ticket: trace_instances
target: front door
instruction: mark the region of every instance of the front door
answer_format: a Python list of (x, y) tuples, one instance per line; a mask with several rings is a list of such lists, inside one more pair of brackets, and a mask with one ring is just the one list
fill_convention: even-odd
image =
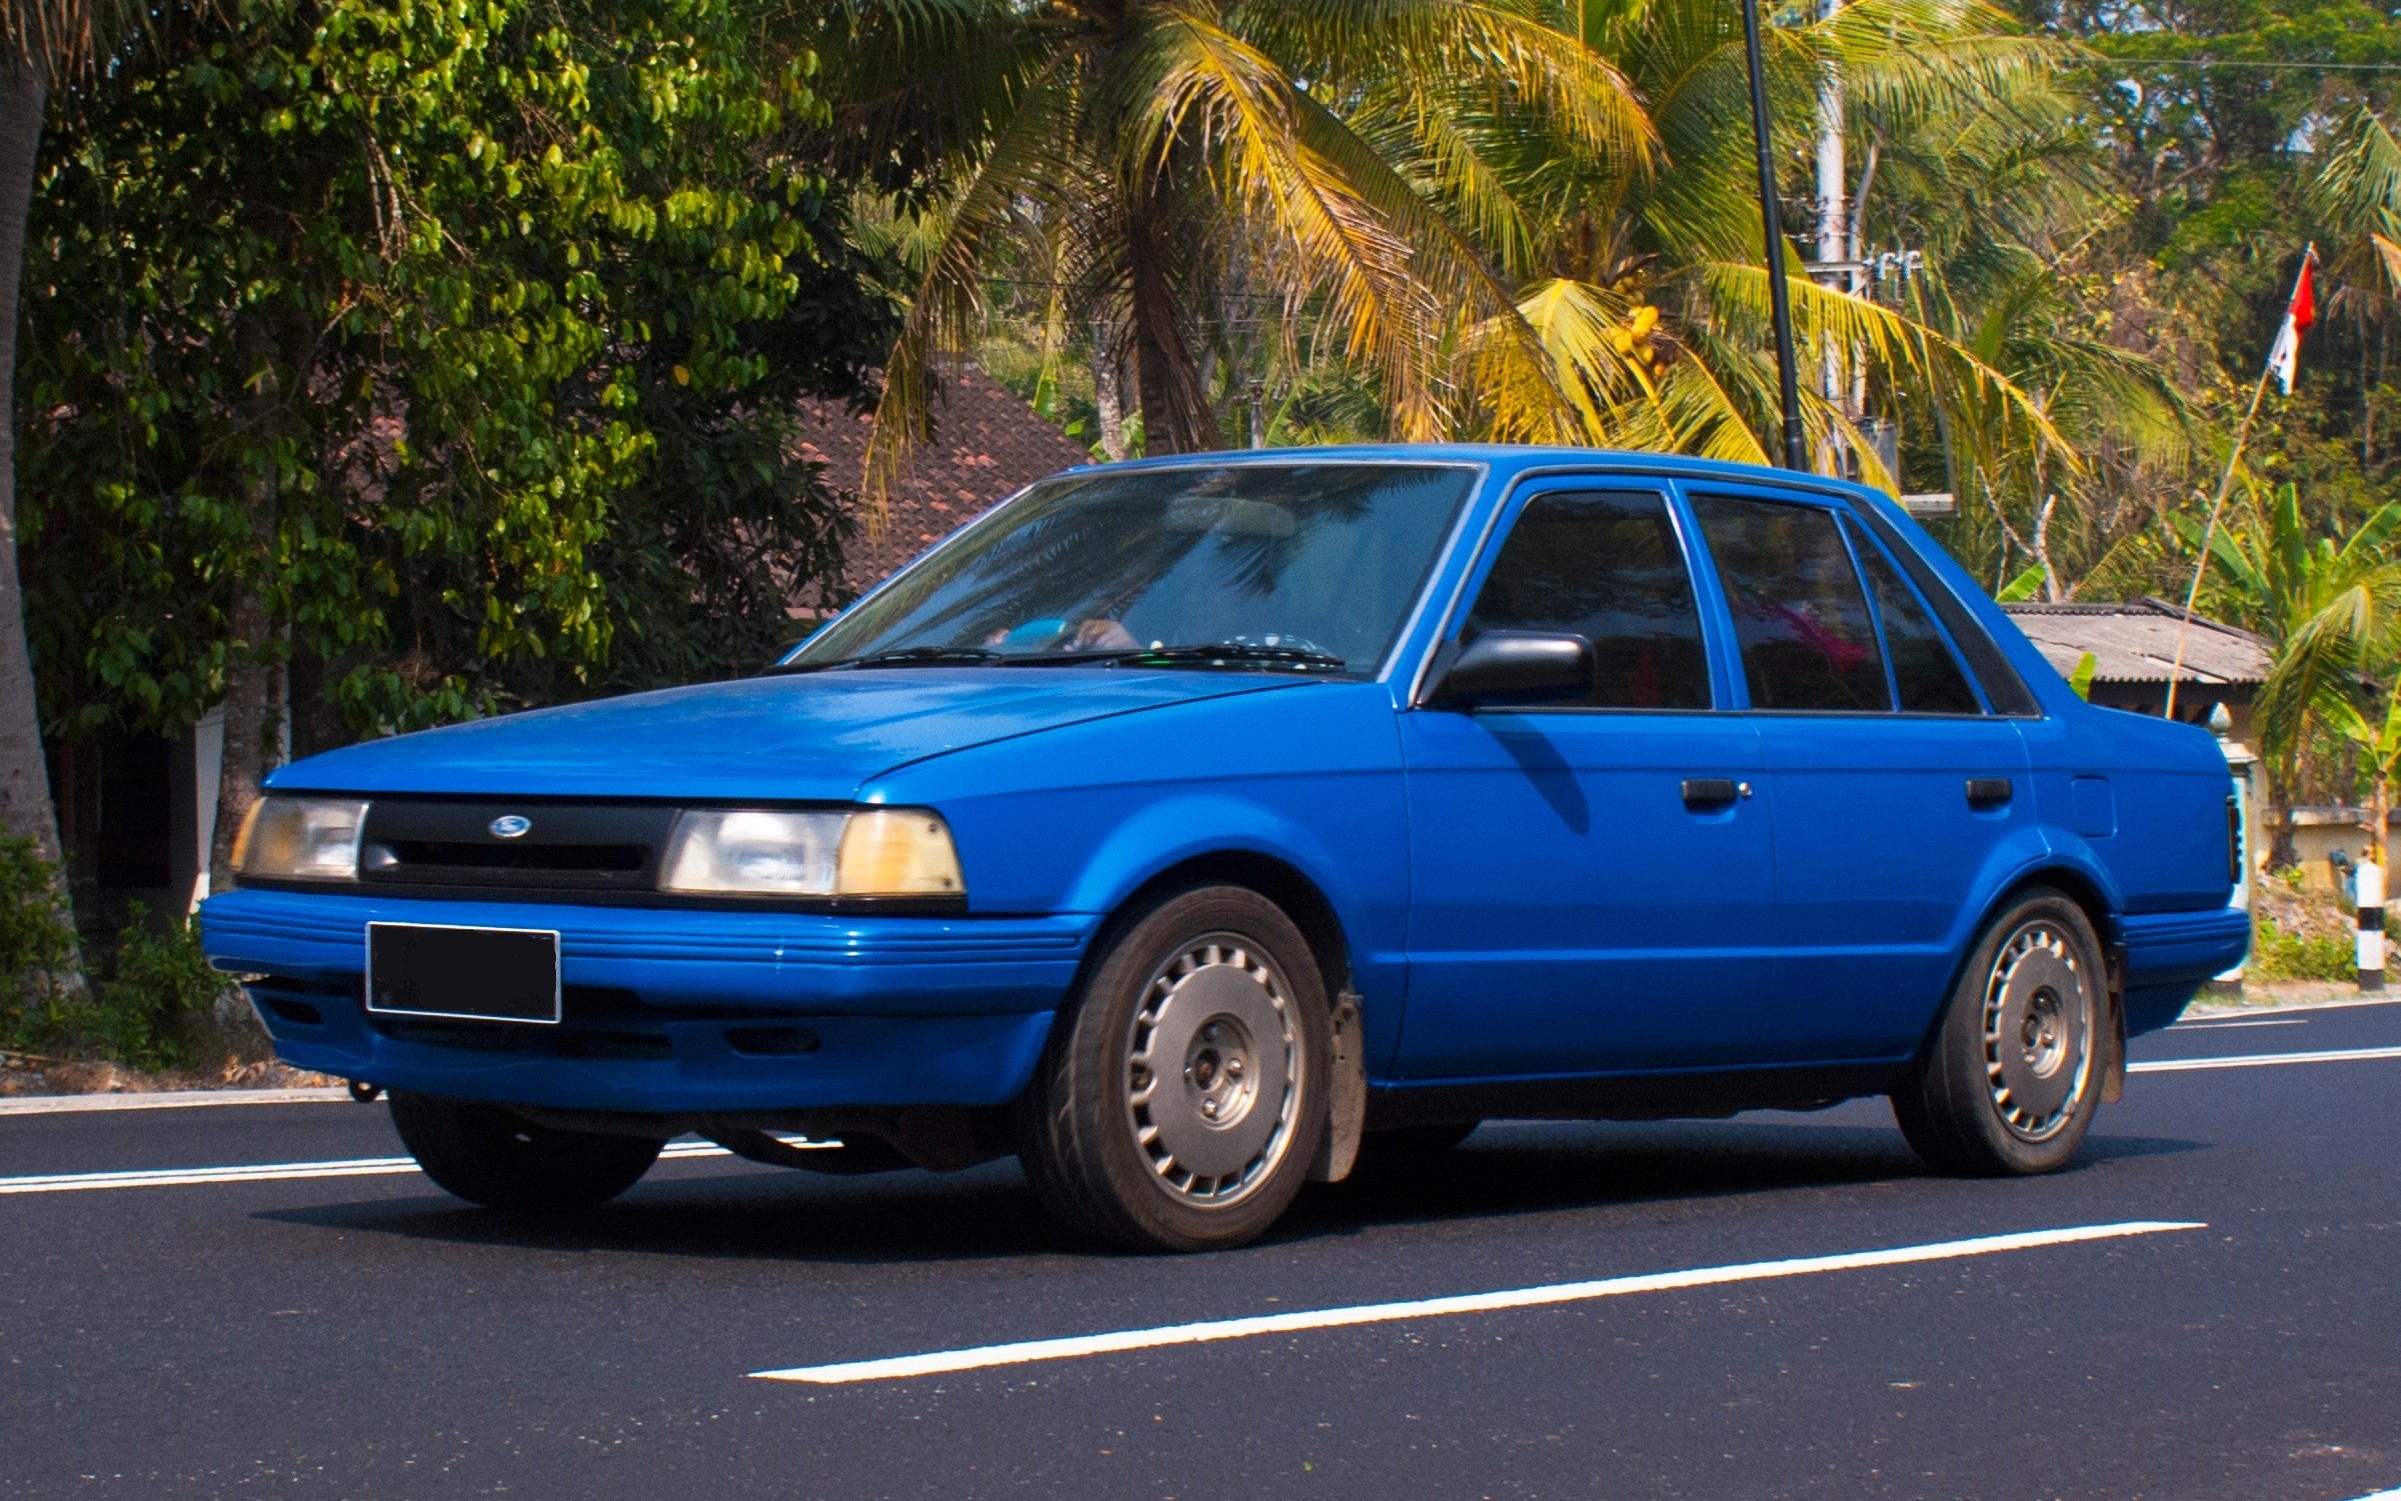
[(1593, 641), (1598, 669), (1594, 693), (1581, 703), (1463, 711), (1417, 708), (1402, 715), (1410, 826), (1409, 984), (1399, 1062), (1402, 1078), (1421, 1080), (1568, 1074), (1708, 1063), (1743, 1051), (1744, 1012), (1765, 999), (1773, 873), (1758, 733), (1746, 717), (1719, 711), (1726, 682), (1713, 673), (1678, 518), (1664, 493), (1618, 480), (1577, 479), (1523, 491), (1443, 656), (1493, 628), (1577, 632)]
[(2032, 794), (2023, 743), (2011, 721), (1992, 715), (1925, 602), (1865, 530), (1830, 506), (1698, 492), (1689, 499), (1729, 607), (1774, 803), (1776, 1005), (1757, 1036), (1761, 1059), (1796, 1061), (1894, 1057), (1914, 1051), (1942, 1000), (1976, 914), (1965, 904), (2001, 868), (2033, 852)]

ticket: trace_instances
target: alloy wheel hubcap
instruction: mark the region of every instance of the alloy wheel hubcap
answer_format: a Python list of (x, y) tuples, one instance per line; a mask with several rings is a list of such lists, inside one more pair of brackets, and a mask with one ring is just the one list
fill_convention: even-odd
[(1983, 1043), (1990, 1098), (2005, 1127), (2022, 1140), (2039, 1143), (2057, 1134), (2073, 1117), (2089, 1083), (2092, 1050), (2090, 1045), (2094, 1008), (2088, 980), (2064, 932), (2055, 925), (2040, 921), (2024, 924), (2002, 945), (1989, 977), (1983, 1011)]
[(1134, 1136), (1147, 1164), (1171, 1192), (1191, 1202), (1217, 1206), (1240, 1200), (1268, 1176), (1290, 1146), (1299, 1078), (1299, 1040), (1286, 985), (1274, 967), (1236, 934), (1214, 934), (1189, 944), (1153, 974), (1130, 1025), (1126, 1104)]

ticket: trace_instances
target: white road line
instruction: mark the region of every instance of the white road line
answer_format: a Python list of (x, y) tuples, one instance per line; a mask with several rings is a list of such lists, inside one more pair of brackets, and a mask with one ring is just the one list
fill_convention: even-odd
[(2207, 1227), (2201, 1222), (2134, 1221), (1991, 1236), (1854, 1253), (1740, 1264), (1531, 1287), (1504, 1291), (1226, 1319), (1156, 1328), (1037, 1340), (904, 1356), (754, 1372), (754, 1378), (831, 1385), (936, 1375), (992, 1367), (1367, 1324), (1539, 1307), (1634, 1294), (1918, 1263)]
[(345, 1087), (165, 1091), (142, 1093), (113, 1093), (0, 1098), (0, 1116), (63, 1113), (102, 1112), (216, 1106), (347, 1102), (352, 1098)]
[[(408, 1156), (273, 1164), (253, 1164), (179, 1169), (63, 1174), (0, 1178), (0, 1195), (315, 1179), (408, 1174), (418, 1171), (415, 1161)], [(663, 1160), (731, 1156), (725, 1148), (708, 1142), (670, 1144), (661, 1154)]]
[(2213, 1017), (2265, 1012), (2278, 1013), (2305, 1012), (2373, 1006), (2401, 1005), (2401, 999), (2388, 995), (2383, 997), (2294, 1001), (2282, 1004), (2271, 1003), (2257, 1006), (2203, 1004), (2203, 1008), (2193, 1012), (2195, 1020), (2205, 1020)]
[(2353, 1499), (2355, 1501), (2401, 1501), (2401, 1489), (2392, 1489)]
[(2387, 1047), (2221, 1056), (2190, 1059), (2154, 1060), (2128, 1064), (2129, 1074), (2257, 1067), (2278, 1065), (2401, 1058), (2401, 1046)]
[(2285, 1026), (2306, 1024), (2307, 1018), (2286, 1018), (2231, 1021), (2206, 1021), (2177, 1023), (2172, 1030), (2183, 1031)]

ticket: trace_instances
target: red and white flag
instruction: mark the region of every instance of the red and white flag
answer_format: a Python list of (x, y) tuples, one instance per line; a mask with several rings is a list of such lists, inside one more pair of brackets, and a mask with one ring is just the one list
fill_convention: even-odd
[(2316, 314), (2312, 274), (2316, 258), (2313, 244), (2306, 250), (2288, 308), (2268, 357), (2268, 370), (2277, 377), (2282, 394), (2291, 395), (2301, 335), (2314, 323)]

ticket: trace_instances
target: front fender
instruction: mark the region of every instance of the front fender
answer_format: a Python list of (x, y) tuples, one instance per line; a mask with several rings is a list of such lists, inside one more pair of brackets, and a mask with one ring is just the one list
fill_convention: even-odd
[(1395, 847), (1388, 860), (1354, 846), (1342, 860), (1317, 831), (1273, 807), (1236, 796), (1189, 793), (1150, 804), (1122, 821), (1097, 845), (1071, 888), (1068, 910), (1089, 915), (1115, 912), (1152, 880), (1189, 862), (1232, 853), (1263, 857), (1287, 866), (1315, 887), (1331, 909), (1350, 959), (1352, 984), (1360, 999), (1361, 1051), (1372, 1068), (1388, 1062), (1398, 1044), (1406, 981), (1405, 961), (1393, 925), (1376, 921), (1378, 911), (1394, 908), (1400, 893), (1387, 892), (1382, 900), (1364, 888), (1353, 865), (1388, 873), (1402, 869), (1406, 851)]
[(1123, 820), (1099, 842), (1070, 887), (1063, 910), (1097, 915), (1112, 912), (1144, 884), (1175, 866), (1203, 856), (1232, 851), (1260, 854), (1292, 866), (1315, 883), (1339, 914), (1357, 907), (1358, 894), (1339, 862), (1313, 831), (1265, 804), (1234, 796), (1195, 793), (1173, 796), (1141, 808)]

